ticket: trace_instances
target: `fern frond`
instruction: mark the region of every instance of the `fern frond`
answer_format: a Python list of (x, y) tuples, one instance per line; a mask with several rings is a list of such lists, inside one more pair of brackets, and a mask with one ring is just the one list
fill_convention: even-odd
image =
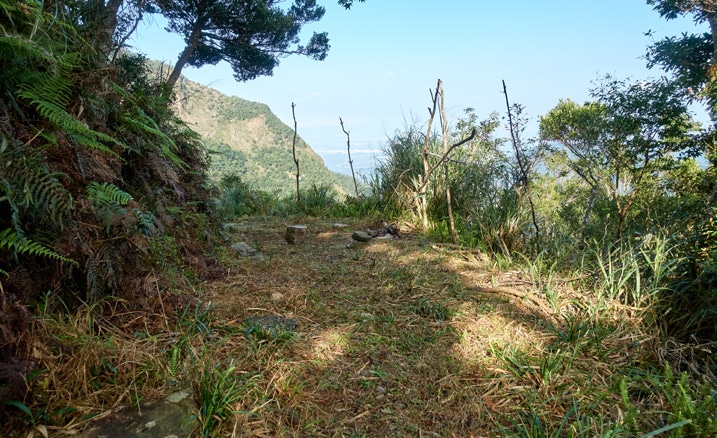
[(88, 197), (93, 203), (97, 216), (102, 219), (105, 225), (109, 225), (118, 217), (128, 214), (122, 207), (134, 198), (128, 193), (123, 191), (111, 183), (100, 183), (93, 181), (88, 185), (87, 190)]
[(64, 218), (72, 208), (72, 196), (63, 185), (60, 180), (62, 173), (51, 172), (42, 164), (43, 158), (40, 150), (31, 148), (17, 147), (8, 150), (7, 143), (4, 144), (6, 153), (0, 154), (0, 198), (8, 202), (14, 215), (34, 214), (49, 218), (58, 226), (62, 227)]
[(144, 234), (148, 236), (152, 235), (156, 231), (156, 227), (154, 224), (155, 216), (151, 213), (143, 213), (140, 209), (134, 208), (133, 212), (138, 221), (135, 226), (137, 230)]
[[(125, 116), (122, 119), (125, 124), (134, 129), (136, 133), (141, 134), (149, 135), (158, 139), (158, 149), (162, 152), (163, 156), (169, 159), (176, 166), (182, 169), (186, 169), (186, 165), (176, 154), (177, 146), (173, 139), (163, 132), (152, 118), (147, 115), (141, 109), (137, 109), (136, 118)], [(147, 143), (154, 145), (154, 143), (149, 142)]]
[(63, 108), (55, 103), (47, 101), (32, 91), (26, 89), (18, 92), (18, 96), (29, 100), (41, 116), (51, 122), (60, 129), (66, 132), (68, 136), (81, 146), (99, 150), (105, 153), (118, 157), (118, 154), (101, 142), (112, 143), (125, 147), (122, 143), (110, 136), (90, 129), (85, 125), (73, 117)]
[(113, 184), (105, 182), (104, 183), (100, 183), (93, 181), (87, 187), (88, 198), (96, 203), (105, 204), (115, 203), (123, 206), (130, 202), (133, 198), (130, 194), (120, 189)]
[(0, 232), (0, 250), (5, 248), (13, 250), (15, 254), (25, 254), (35, 256), (45, 257), (77, 265), (79, 264), (75, 261), (65, 257), (46, 247), (36, 242), (30, 240), (24, 237), (19, 236), (13, 229), (7, 229)]

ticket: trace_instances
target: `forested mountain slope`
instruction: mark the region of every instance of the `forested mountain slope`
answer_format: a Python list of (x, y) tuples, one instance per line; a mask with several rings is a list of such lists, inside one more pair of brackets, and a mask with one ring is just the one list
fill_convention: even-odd
[[(293, 129), (283, 123), (266, 105), (223, 94), (218, 91), (183, 78), (180, 82), (177, 91), (177, 115), (201, 135), (210, 154), (210, 177), (218, 178), (225, 174), (232, 173), (240, 175), (243, 181), (260, 189), (283, 196), (295, 193), (296, 168), (292, 154)], [(297, 135), (297, 156), (299, 160), (302, 188), (325, 185), (330, 186), (340, 193), (351, 193), (353, 188), (350, 177), (333, 172), (326, 168), (324, 160)], [(299, 132), (301, 126), (298, 120)]]

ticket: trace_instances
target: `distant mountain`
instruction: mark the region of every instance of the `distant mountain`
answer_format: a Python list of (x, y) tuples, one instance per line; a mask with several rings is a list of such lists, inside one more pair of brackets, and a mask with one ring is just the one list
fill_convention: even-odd
[[(296, 170), (292, 154), (293, 130), (272, 113), (267, 105), (225, 95), (216, 90), (182, 78), (177, 87), (177, 115), (195, 131), (201, 135), (211, 155), (210, 177), (217, 178), (232, 172), (240, 175), (243, 181), (263, 190), (282, 196), (295, 194)], [(300, 183), (302, 188), (309, 188), (312, 184), (331, 186), (340, 193), (354, 193), (351, 177), (329, 170), (320, 156), (298, 136), (297, 138), (297, 154), (300, 166)]]

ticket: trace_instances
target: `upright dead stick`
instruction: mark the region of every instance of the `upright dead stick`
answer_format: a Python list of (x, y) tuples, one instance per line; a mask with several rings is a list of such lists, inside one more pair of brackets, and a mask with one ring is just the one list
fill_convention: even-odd
[(347, 136), (347, 144), (348, 160), (350, 167), (352, 175), (355, 188), (356, 197), (358, 198), (359, 196), (356, 179), (353, 166), (353, 161), (351, 157), (350, 150), (350, 133), (345, 130), (343, 121), (341, 117), (339, 117), (340, 123), (342, 130)]
[(294, 132), (292, 144), (292, 148), (293, 160), (296, 166), (296, 180), (297, 202), (301, 201), (300, 189), (300, 172), (299, 159), (297, 158), (296, 151), (297, 129), (297, 123), (295, 115), (295, 103), (292, 102), (291, 106), (292, 110), (292, 114), (294, 123)]
[[(445, 190), (451, 237), (452, 244), (457, 244), (457, 239), (455, 227), (455, 223), (452, 210), (451, 194), (449, 180), (449, 165), (448, 160), (443, 161), (444, 167)], [(445, 97), (442, 82), (439, 81), (440, 88), (439, 92), (440, 98), (440, 106), (442, 129), (442, 135), (444, 154), (448, 148), (448, 135), (447, 131), (448, 127), (445, 111)]]
[(422, 154), (424, 173), (420, 178), (419, 181), (420, 186), (417, 191), (419, 195), (418, 199), (419, 211), (419, 215), (422, 217), (424, 229), (428, 229), (427, 206), (427, 200), (426, 189), (430, 176), (428, 159), (432, 125), (436, 110), (439, 93), (439, 88), (441, 87), (442, 81), (438, 78), (435, 92), (429, 91), (432, 101), (432, 107), (428, 107), (429, 115), (430, 115), (427, 126), (427, 133), (425, 138), (425, 142)]
[(527, 166), (523, 160), (525, 153), (518, 137), (515, 133), (512, 117), (512, 112), (510, 107), (506, 84), (504, 80), (502, 82), (508, 114), (510, 132), (513, 146), (521, 175), (521, 183), (525, 188), (525, 192), (530, 206), (533, 224), (536, 231), (536, 242), (540, 243), (540, 231), (536, 216), (535, 209), (530, 191), (530, 184)]
[[(429, 177), (443, 162), (447, 160), (451, 152), (456, 148), (474, 139), (477, 133), (476, 129), (473, 129), (470, 136), (465, 138), (454, 144), (450, 146), (446, 152), (441, 156), (438, 162), (431, 167), (427, 173)], [(421, 191), (425, 186), (428, 181), (427, 177), (423, 182), (418, 188), (417, 191)]]

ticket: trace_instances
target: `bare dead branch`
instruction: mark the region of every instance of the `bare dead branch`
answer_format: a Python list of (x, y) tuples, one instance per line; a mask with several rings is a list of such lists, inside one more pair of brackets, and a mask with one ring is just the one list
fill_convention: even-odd
[[(474, 139), (477, 133), (476, 129), (473, 129), (470, 136), (467, 137), (454, 144), (447, 149), (441, 157), (439, 161), (431, 167), (427, 173), (428, 178), (439, 166), (445, 161), (446, 161), (451, 152), (456, 148)], [(426, 185), (429, 179), (424, 177), (424, 180), (417, 190), (417, 191), (421, 191)]]
[(294, 132), (292, 144), (292, 150), (293, 160), (296, 166), (296, 184), (297, 198), (297, 202), (301, 200), (300, 189), (300, 172), (299, 159), (297, 158), (296, 151), (297, 129), (297, 123), (295, 115), (295, 103), (292, 102), (291, 106), (292, 110), (292, 114), (294, 123)]
[(347, 144), (348, 160), (350, 167), (353, 179), (355, 190), (356, 197), (358, 198), (359, 196), (356, 179), (353, 166), (353, 161), (351, 157), (350, 150), (350, 133), (346, 131), (343, 121), (341, 117), (339, 117), (340, 123), (342, 130), (347, 136)]
[(502, 81), (508, 115), (509, 124), (512, 142), (520, 172), (521, 184), (525, 189), (525, 193), (528, 199), (532, 217), (533, 224), (536, 231), (536, 242), (540, 243), (540, 229), (538, 224), (534, 205), (530, 191), (530, 186), (528, 170), (523, 162), (525, 153), (520, 142), (520, 138), (516, 135), (512, 118), (512, 111), (510, 105), (505, 80)]
[[(448, 160), (444, 160), (443, 163), (444, 169), (445, 191), (449, 221), (452, 243), (457, 243), (457, 236), (455, 228), (455, 222), (452, 209), (452, 203), (449, 179), (449, 164)], [(448, 132), (447, 134), (448, 125), (445, 113), (445, 98), (443, 85), (440, 82), (439, 96), (440, 94), (440, 110), (442, 130), (442, 137), (444, 154), (448, 146)]]

